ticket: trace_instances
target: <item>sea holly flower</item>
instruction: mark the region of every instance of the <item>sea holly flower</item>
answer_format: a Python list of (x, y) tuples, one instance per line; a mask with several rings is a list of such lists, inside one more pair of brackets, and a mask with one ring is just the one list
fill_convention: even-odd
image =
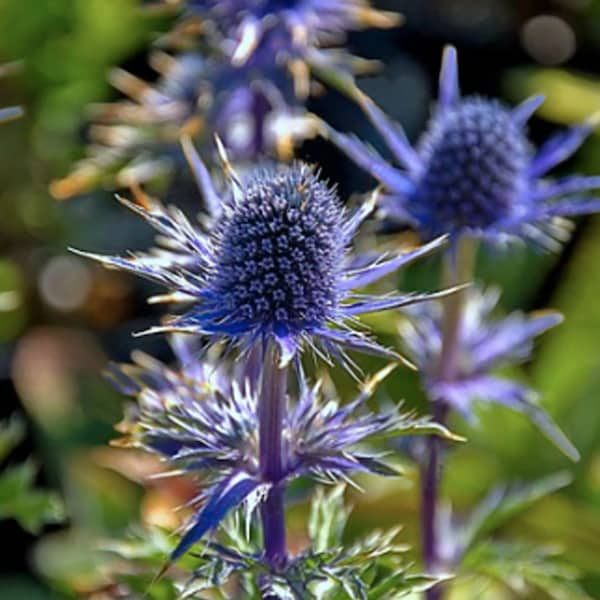
[[(333, 481), (356, 471), (391, 473), (377, 457), (351, 448), (380, 432), (395, 435), (408, 431), (438, 432), (436, 427), (414, 425), (414, 419), (394, 412), (351, 420), (360, 402), (341, 408), (331, 402), (321, 406), (316, 392), (303, 382), (300, 352), (305, 345), (327, 359), (332, 355), (351, 371), (355, 366), (345, 351), (356, 350), (394, 359), (402, 359), (356, 328), (355, 317), (370, 312), (389, 310), (453, 293), (453, 288), (430, 294), (357, 295), (353, 288), (373, 283), (403, 265), (438, 248), (445, 241), (442, 237), (406, 254), (360, 259), (348, 251), (354, 234), (373, 207), (372, 201), (348, 215), (334, 190), (320, 180), (312, 168), (299, 162), (288, 166), (270, 165), (253, 170), (242, 179), (232, 169), (217, 138), (231, 188), (229, 194), (219, 194), (192, 144), (184, 142), (188, 160), (208, 206), (214, 208), (206, 228), (194, 227), (178, 209), (166, 208), (139, 192), (135, 196), (141, 204), (123, 201), (158, 231), (157, 248), (143, 254), (115, 257), (82, 253), (110, 267), (131, 271), (167, 287), (169, 293), (153, 300), (185, 305), (184, 311), (147, 332), (177, 332), (193, 334), (207, 346), (222, 342), (226, 349), (237, 347), (244, 378), (236, 379), (230, 395), (216, 394), (189, 406), (177, 404), (172, 409), (151, 393), (152, 408), (132, 433), (141, 433), (140, 446), (163, 455), (181, 470), (211, 471), (214, 478), (201, 511), (171, 556), (173, 561), (222, 520), (229, 510), (245, 502), (251, 512), (260, 507), (265, 559), (275, 574), (284, 571), (290, 559), (286, 546), (284, 490), (289, 478), (309, 473)], [(294, 359), (301, 394), (295, 409), (289, 405), (287, 365)], [(161, 405), (175, 414), (159, 410)]]
[(483, 291), (473, 289), (461, 292), (467, 296), (456, 342), (454, 368), (449, 378), (444, 378), (440, 373), (439, 365), (441, 359), (443, 339), (443, 308), (438, 302), (410, 310), (411, 318), (401, 326), (401, 335), (410, 357), (419, 367), (426, 392), (432, 402), (455, 410), (471, 421), (475, 418), (471, 405), (477, 400), (499, 404), (524, 414), (566, 455), (573, 460), (578, 460), (580, 454), (541, 407), (536, 404), (537, 393), (528, 386), (493, 374), (496, 368), (512, 365), (529, 359), (533, 350), (533, 342), (537, 336), (560, 323), (563, 319), (560, 314), (548, 311), (526, 315), (520, 312), (514, 312), (504, 317), (494, 318), (492, 314), (498, 303), (499, 295), (497, 290)]
[[(51, 183), (50, 191), (56, 198), (65, 199), (103, 185), (129, 186), (135, 184), (168, 180), (183, 163), (177, 141), (182, 134), (191, 135), (197, 143), (208, 144), (215, 133), (223, 139), (235, 161), (250, 161), (266, 156), (291, 160), (296, 142), (312, 137), (318, 132), (316, 120), (305, 108), (305, 101), (312, 89), (311, 72), (333, 85), (371, 67), (371, 61), (363, 61), (344, 52), (339, 46), (348, 30), (369, 26), (388, 27), (397, 23), (397, 16), (370, 8), (363, 0), (303, 0), (299, 2), (209, 2), (188, 2), (185, 23), (192, 14), (203, 18), (202, 35), (198, 35), (198, 28), (176, 27), (173, 37), (186, 52), (173, 55), (157, 51), (150, 55), (150, 64), (159, 74), (158, 82), (150, 84), (120, 69), (111, 71), (110, 82), (127, 98), (116, 102), (94, 105), (92, 109), (91, 143), (85, 156), (67, 177)], [(187, 39), (188, 29), (194, 32)]]
[(264, 51), (243, 68), (234, 66), (218, 57), (190, 52), (177, 56), (154, 51), (149, 62), (159, 73), (158, 82), (150, 84), (121, 69), (111, 70), (110, 79), (113, 86), (126, 96), (124, 100), (91, 106), (92, 124), (90, 128), (91, 143), (85, 157), (76, 164), (69, 176), (51, 183), (51, 192), (56, 198), (64, 199), (100, 186), (122, 186), (168, 180), (172, 173), (185, 168), (185, 161), (178, 142), (183, 134), (205, 144), (216, 134), (222, 138), (236, 160), (249, 160), (263, 155), (287, 158), (291, 156), (296, 140), (313, 136), (316, 131), (315, 120), (295, 98), (292, 84), (275, 64), (271, 64), (272, 49), (265, 46)]
[(336, 357), (345, 365), (352, 366), (344, 350), (357, 350), (395, 359), (399, 356), (384, 348), (353, 324), (356, 317), (367, 313), (396, 309), (413, 303), (442, 297), (454, 291), (450, 289), (435, 293), (378, 295), (355, 293), (355, 289), (374, 283), (399, 268), (439, 248), (444, 242), (443, 237), (404, 254), (381, 255), (360, 262), (349, 249), (358, 227), (373, 209), (373, 201), (366, 203), (351, 213), (344, 209), (335, 191), (319, 178), (313, 167), (300, 163), (287, 166), (271, 166), (255, 169), (241, 180), (225, 162), (232, 189), (229, 195), (219, 197), (205, 167), (194, 153), (190, 163), (210, 205), (221, 205), (221, 214), (206, 232), (195, 226), (176, 208), (165, 209), (160, 203), (148, 200), (145, 207), (123, 200), (125, 205), (143, 218), (159, 232), (158, 250), (126, 256), (109, 256), (78, 252), (109, 267), (129, 271), (165, 286), (171, 293), (153, 299), (183, 305), (186, 310), (144, 333), (181, 332), (199, 335), (210, 344), (222, 342), (239, 347), (243, 353), (271, 339), (279, 346), (281, 366), (287, 364), (305, 346)]
[(231, 57), (234, 64), (242, 64), (249, 60), (261, 47), (267, 38), (274, 34), (279, 41), (277, 52), (273, 59), (288, 66), (293, 71), (308, 69), (311, 62), (322, 63), (323, 46), (342, 45), (348, 32), (369, 27), (386, 28), (397, 26), (400, 17), (394, 13), (378, 10), (370, 6), (368, 0), (225, 0), (188, 0), (180, 3), (186, 7), (189, 14), (196, 14), (214, 23), (231, 47)]
[(496, 100), (473, 96), (460, 97), (456, 51), (449, 46), (444, 53), (440, 77), (438, 102), (425, 133), (415, 147), (411, 146), (400, 126), (392, 122), (369, 98), (357, 93), (364, 110), (387, 144), (397, 164), (392, 164), (354, 137), (342, 134), (324, 125), (330, 139), (383, 185), (381, 211), (391, 222), (408, 224), (418, 230), (426, 240), (446, 232), (455, 237), (463, 234), (501, 242), (516, 238), (531, 241), (543, 248), (554, 248), (565, 235), (566, 229), (560, 218), (600, 211), (600, 201), (590, 196), (590, 191), (600, 188), (600, 177), (573, 176), (552, 180), (545, 178), (550, 170), (571, 156), (594, 129), (594, 119), (553, 136), (536, 151), (527, 137), (526, 124), (544, 98), (532, 97), (513, 109)]
[(179, 371), (138, 352), (132, 365), (113, 365), (110, 370), (111, 379), (122, 392), (136, 398), (137, 402), (118, 429), (125, 436), (116, 442), (120, 446), (141, 448), (163, 458), (169, 474), (203, 475), (206, 486), (201, 494), (192, 501), (193, 506), (203, 505), (172, 555), (174, 561), (208, 532), (215, 529), (230, 510), (245, 503), (250, 513), (265, 500), (272, 486), (279, 486), (297, 477), (308, 475), (322, 482), (336, 483), (358, 473), (398, 474), (380, 456), (364, 446), (367, 441), (389, 436), (429, 433), (459, 440), (445, 428), (424, 417), (403, 413), (397, 406), (381, 413), (371, 412), (365, 405), (377, 385), (394, 367), (387, 367), (366, 382), (357, 398), (347, 405), (341, 405), (337, 399), (323, 397), (319, 384), (310, 386), (302, 379), (297, 402), (287, 395), (282, 434), (283, 444), (282, 469), (278, 481), (266, 481), (260, 472), (259, 419), (258, 393), (248, 380), (240, 384), (235, 376), (228, 384), (223, 371), (209, 362), (194, 361), (192, 374), (183, 362)]

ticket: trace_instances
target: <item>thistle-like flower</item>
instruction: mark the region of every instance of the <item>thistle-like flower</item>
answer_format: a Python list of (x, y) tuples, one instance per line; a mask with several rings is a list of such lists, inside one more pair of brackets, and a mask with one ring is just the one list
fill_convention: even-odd
[(398, 14), (373, 9), (367, 0), (187, 0), (182, 3), (191, 14), (197, 14), (213, 22), (231, 47), (232, 60), (234, 64), (244, 64), (273, 33), (280, 42), (273, 60), (287, 65), (292, 71), (306, 70), (313, 64), (327, 64), (321, 47), (343, 44), (348, 32), (369, 27), (388, 28), (399, 24)]
[(183, 332), (202, 336), (208, 343), (225, 342), (239, 347), (242, 353), (269, 339), (278, 343), (282, 365), (287, 364), (305, 344), (339, 358), (343, 364), (351, 365), (343, 349), (363, 351), (397, 359), (398, 355), (385, 349), (353, 326), (355, 317), (367, 313), (394, 309), (418, 302), (447, 295), (451, 289), (429, 294), (358, 295), (352, 290), (372, 283), (440, 247), (445, 239), (441, 238), (410, 252), (358, 261), (349, 251), (354, 234), (373, 208), (373, 202), (366, 203), (350, 215), (344, 209), (335, 191), (318, 178), (313, 168), (301, 163), (285, 166), (271, 166), (254, 170), (241, 181), (225, 162), (233, 190), (230, 196), (219, 199), (206, 169), (197, 155), (192, 155), (191, 164), (210, 204), (222, 206), (221, 214), (207, 233), (194, 227), (182, 213), (173, 208), (167, 210), (157, 202), (150, 202), (146, 208), (122, 199), (124, 204), (148, 221), (160, 234), (157, 243), (163, 247), (144, 254), (116, 257), (79, 252), (110, 267), (129, 271), (165, 286), (171, 293), (153, 300), (184, 304), (188, 309), (146, 332)]
[(257, 394), (249, 384), (227, 383), (222, 371), (211, 364), (193, 360), (193, 374), (183, 363), (179, 372), (143, 354), (137, 352), (132, 365), (113, 365), (110, 370), (111, 378), (120, 391), (136, 398), (137, 402), (118, 429), (126, 436), (117, 445), (140, 448), (162, 457), (171, 473), (205, 477), (206, 488), (191, 503), (195, 505), (203, 504), (171, 558), (176, 559), (207, 532), (216, 528), (228, 512), (244, 502), (252, 511), (266, 498), (271, 487), (282, 484), (300, 476), (309, 475), (322, 482), (335, 483), (361, 471), (395, 476), (396, 471), (385, 463), (379, 455), (361, 447), (362, 443), (377, 437), (429, 432), (456, 440), (446, 429), (425, 418), (418, 418), (413, 414), (402, 414), (397, 406), (380, 414), (371, 412), (364, 405), (377, 385), (393, 367), (387, 367), (365, 383), (355, 401), (343, 406), (334, 398), (324, 399), (319, 384), (310, 386), (302, 380), (298, 401), (293, 403), (288, 396), (282, 432), (283, 445), (282, 470), (278, 481), (266, 481), (260, 473), (259, 422), (259, 405)]
[(415, 149), (411, 146), (399, 125), (393, 122), (369, 99), (359, 94), (364, 110), (389, 147), (399, 166), (392, 165), (357, 139), (324, 126), (332, 141), (383, 184), (382, 212), (391, 222), (408, 224), (416, 228), (426, 240), (446, 232), (456, 237), (463, 234), (501, 241), (517, 238), (529, 240), (544, 248), (553, 248), (565, 235), (565, 225), (560, 218), (600, 211), (600, 200), (591, 198), (587, 192), (600, 188), (600, 177), (575, 176), (551, 181), (544, 178), (551, 169), (571, 156), (594, 129), (594, 120), (572, 128), (549, 139), (538, 151), (534, 151), (527, 137), (526, 123), (544, 99), (538, 95), (512, 109), (497, 101), (474, 96), (460, 97), (455, 48), (449, 47), (445, 49), (441, 71), (438, 104), (427, 129)]
[(395, 15), (372, 9), (362, 0), (302, 0), (298, 2), (260, 1), (248, 2), (208, 0), (188, 3), (184, 23), (196, 15), (203, 19), (202, 33), (212, 28), (212, 34), (199, 37), (197, 28), (176, 27), (174, 35), (180, 47), (190, 28), (194, 33), (184, 44), (186, 53), (171, 55), (161, 51), (150, 54), (150, 64), (160, 74), (157, 83), (152, 85), (120, 69), (112, 70), (109, 81), (128, 99), (92, 107), (91, 143), (87, 153), (68, 176), (52, 183), (50, 192), (59, 199), (68, 198), (102, 185), (126, 186), (168, 178), (183, 162), (176, 140), (183, 134), (191, 135), (197, 143), (208, 143), (214, 132), (223, 138), (234, 160), (249, 161), (265, 156), (286, 160), (292, 159), (295, 143), (317, 134), (317, 122), (303, 105), (311, 90), (311, 73), (331, 82), (338, 80), (342, 71), (349, 77), (370, 68), (371, 62), (352, 57), (338, 48), (322, 48), (341, 43), (347, 30), (369, 26), (388, 27), (398, 22)]
[(91, 106), (92, 123), (89, 134), (92, 142), (85, 157), (77, 163), (69, 176), (51, 183), (51, 193), (61, 200), (100, 186), (127, 186), (161, 180), (186, 165), (177, 141), (184, 134), (202, 143), (208, 143), (214, 133), (221, 137), (235, 160), (248, 160), (265, 155), (289, 159), (297, 140), (311, 137), (316, 131), (315, 121), (295, 98), (292, 83), (272, 60), (273, 48), (266, 47), (243, 67), (235, 66), (221, 57), (190, 52), (177, 56), (155, 51), (150, 58), (150, 63), (160, 75), (158, 81), (152, 85), (121, 69), (111, 70), (109, 82), (127, 98), (116, 102)]
[(528, 316), (520, 312), (514, 312), (502, 318), (493, 318), (492, 313), (497, 306), (499, 295), (497, 290), (483, 291), (472, 289), (463, 294), (468, 294), (457, 339), (455, 367), (449, 379), (444, 379), (440, 374), (439, 366), (442, 352), (443, 328), (443, 308), (438, 302), (409, 309), (411, 317), (401, 326), (401, 334), (409, 355), (420, 368), (424, 387), (430, 399), (457, 411), (468, 419), (473, 420), (472, 403), (476, 400), (500, 404), (525, 414), (546, 436), (572, 460), (578, 460), (578, 452), (543, 409), (536, 404), (537, 393), (527, 385), (493, 375), (495, 369), (515, 364), (526, 360), (531, 356), (534, 338), (562, 321), (562, 316), (555, 312), (546, 311)]

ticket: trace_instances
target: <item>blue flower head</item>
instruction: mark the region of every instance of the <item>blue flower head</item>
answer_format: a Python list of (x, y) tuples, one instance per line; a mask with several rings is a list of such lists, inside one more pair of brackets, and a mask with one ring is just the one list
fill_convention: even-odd
[(271, 166), (255, 169), (241, 180), (226, 162), (233, 192), (222, 199), (217, 196), (207, 171), (195, 153), (191, 161), (209, 204), (220, 207), (220, 214), (206, 233), (194, 227), (181, 212), (151, 201), (146, 208), (124, 200), (125, 205), (148, 221), (161, 234), (157, 242), (163, 247), (144, 254), (116, 257), (80, 253), (102, 262), (106, 266), (130, 271), (167, 287), (171, 293), (154, 300), (185, 304), (186, 310), (150, 332), (178, 331), (200, 335), (209, 343), (224, 342), (238, 346), (244, 351), (269, 338), (279, 345), (282, 364), (287, 363), (305, 343), (333, 355), (348, 365), (344, 349), (364, 351), (391, 358), (396, 356), (353, 327), (354, 317), (367, 313), (393, 309), (446, 294), (452, 290), (429, 294), (357, 295), (354, 289), (373, 283), (402, 266), (438, 248), (445, 240), (439, 239), (408, 253), (359, 260), (349, 252), (354, 234), (374, 206), (367, 202), (351, 215), (344, 209), (335, 191), (319, 178), (312, 167), (302, 163), (285, 166)]
[(528, 316), (520, 312), (514, 312), (502, 318), (494, 318), (492, 314), (498, 303), (499, 293), (494, 289), (484, 293), (477, 289), (469, 289), (465, 310), (460, 327), (453, 375), (448, 379), (441, 378), (439, 368), (442, 351), (443, 325), (443, 308), (440, 303), (432, 303), (409, 309), (410, 317), (402, 326), (401, 334), (409, 356), (419, 368), (425, 390), (432, 401), (439, 402), (459, 412), (468, 419), (473, 420), (474, 416), (472, 405), (475, 400), (496, 403), (525, 414), (539, 429), (569, 457), (574, 460), (578, 459), (578, 452), (545, 412), (536, 403), (537, 393), (526, 385), (494, 375), (495, 369), (516, 364), (526, 360), (531, 356), (534, 338), (563, 321), (560, 313), (544, 312)]
[(231, 43), (232, 62), (242, 64), (258, 51), (269, 36), (275, 34), (280, 43), (274, 60), (292, 65), (294, 61), (323, 65), (328, 63), (328, 54), (322, 50), (322, 45), (342, 44), (348, 32), (368, 27), (388, 28), (397, 25), (399, 21), (398, 15), (372, 8), (367, 0), (189, 0), (185, 4), (189, 13), (198, 15), (213, 22), (221, 32), (225, 40)]
[(93, 123), (89, 131), (91, 142), (86, 157), (77, 163), (69, 175), (51, 184), (51, 192), (57, 198), (67, 198), (100, 186), (124, 186), (157, 181), (186, 166), (177, 140), (184, 134), (205, 145), (218, 133), (234, 159), (242, 161), (266, 155), (286, 159), (290, 157), (296, 141), (315, 135), (315, 122), (295, 96), (292, 82), (273, 60), (273, 48), (266, 46), (244, 67), (235, 66), (221, 57), (190, 52), (176, 56), (154, 52), (149, 62), (160, 74), (156, 83), (152, 85), (121, 69), (113, 69), (109, 80), (126, 98), (115, 102), (95, 105), (92, 111)]
[(245, 502), (252, 511), (266, 496), (271, 487), (307, 475), (327, 483), (335, 483), (357, 473), (397, 474), (379, 455), (360, 446), (379, 437), (424, 433), (432, 433), (456, 440), (446, 429), (424, 418), (401, 413), (398, 407), (379, 413), (370, 412), (365, 405), (377, 385), (394, 367), (387, 367), (366, 382), (355, 401), (342, 406), (336, 398), (324, 397), (320, 385), (310, 386), (302, 379), (298, 400), (294, 402), (288, 397), (283, 429), (284, 451), (281, 480), (267, 482), (262, 480), (259, 465), (259, 431), (258, 398), (250, 385), (237, 383), (235, 374), (228, 385), (224, 373), (213, 365), (193, 360), (196, 371), (191, 378), (183, 363), (180, 372), (138, 352), (132, 365), (112, 365), (110, 376), (120, 391), (136, 398), (137, 402), (118, 428), (124, 437), (116, 442), (120, 446), (139, 448), (163, 458), (168, 472), (177, 475), (184, 473), (205, 479), (203, 491), (191, 504), (201, 506), (171, 558), (175, 560), (208, 532), (215, 529), (229, 511)]
[(120, 69), (113, 70), (110, 81), (127, 99), (93, 107), (93, 124), (90, 128), (91, 143), (86, 157), (79, 162), (68, 176), (51, 184), (51, 193), (58, 198), (68, 198), (102, 185), (125, 186), (168, 178), (183, 162), (176, 140), (183, 134), (191, 135), (197, 143), (210, 143), (210, 135), (216, 133), (224, 140), (233, 159), (247, 162), (266, 155), (289, 161), (297, 141), (314, 136), (317, 130), (314, 117), (306, 111), (305, 100), (312, 90), (311, 75), (319, 74), (322, 80), (339, 78), (341, 72), (350, 77), (369, 66), (369, 61), (362, 61), (339, 50), (346, 31), (364, 26), (392, 26), (398, 19), (393, 15), (372, 9), (362, 0), (303, 0), (298, 2), (262, 1), (251, 2), (209, 0), (187, 3), (186, 18), (200, 16), (204, 24), (200, 39), (196, 28), (189, 39), (183, 25), (173, 32), (176, 48), (186, 47), (185, 53), (170, 55), (163, 52), (152, 52), (149, 63), (160, 74), (156, 84), (151, 85)]
[(600, 210), (600, 200), (589, 197), (588, 191), (600, 188), (600, 177), (571, 177), (550, 181), (545, 178), (548, 171), (571, 156), (594, 129), (592, 121), (555, 135), (536, 152), (527, 138), (526, 123), (544, 98), (535, 97), (512, 109), (498, 101), (474, 96), (460, 97), (455, 49), (450, 47), (445, 50), (441, 72), (438, 104), (425, 133), (414, 149), (409, 143), (399, 125), (390, 121), (371, 100), (359, 94), (360, 100), (369, 118), (387, 143), (399, 166), (388, 163), (374, 151), (356, 139), (325, 126), (331, 140), (383, 184), (382, 212), (391, 222), (408, 224), (416, 228), (426, 240), (445, 233), (455, 236), (464, 234), (499, 241), (519, 238), (531, 241), (544, 248), (553, 248), (566, 233), (559, 217), (585, 214)]

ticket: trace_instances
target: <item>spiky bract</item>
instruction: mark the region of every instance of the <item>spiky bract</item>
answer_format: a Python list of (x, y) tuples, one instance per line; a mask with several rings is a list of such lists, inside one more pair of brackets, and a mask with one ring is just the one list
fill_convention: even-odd
[(537, 392), (527, 385), (494, 375), (496, 369), (520, 363), (530, 358), (535, 337), (563, 321), (561, 315), (550, 311), (530, 315), (514, 312), (506, 316), (495, 318), (492, 313), (496, 309), (500, 294), (495, 290), (483, 292), (475, 288), (470, 290), (461, 322), (456, 350), (455, 368), (450, 379), (441, 377), (439, 366), (442, 353), (443, 324), (443, 307), (437, 302), (410, 310), (411, 318), (402, 326), (401, 334), (409, 355), (420, 368), (424, 387), (432, 402), (440, 402), (459, 412), (468, 419), (474, 420), (473, 402), (477, 400), (500, 404), (523, 413), (554, 443), (568, 456), (574, 460), (578, 459), (578, 452), (542, 408), (537, 405)]
[(369, 411), (364, 404), (388, 369), (371, 380), (353, 403), (343, 406), (336, 399), (323, 397), (319, 385), (309, 387), (303, 380), (297, 402), (289, 397), (282, 435), (284, 452), (280, 481), (263, 481), (260, 473), (258, 434), (259, 430), (258, 399), (250, 383), (240, 384), (234, 381), (230, 387), (212, 382), (222, 380), (222, 372), (209, 363), (196, 362), (194, 378), (189, 379), (185, 369), (179, 372), (143, 355), (136, 355), (136, 364), (111, 367), (111, 377), (121, 391), (135, 397), (138, 401), (118, 428), (124, 436), (118, 445), (140, 448), (162, 457), (168, 472), (179, 475), (184, 473), (205, 478), (206, 488), (192, 503), (204, 504), (172, 556), (177, 558), (206, 533), (217, 527), (228, 511), (244, 502), (253, 509), (265, 498), (270, 488), (306, 474), (329, 483), (348, 479), (353, 474), (367, 471), (391, 476), (398, 473), (373, 452), (360, 446), (365, 442), (383, 436), (394, 436), (418, 433), (432, 433), (454, 439), (447, 430), (425, 418), (403, 413), (396, 407), (379, 414)]

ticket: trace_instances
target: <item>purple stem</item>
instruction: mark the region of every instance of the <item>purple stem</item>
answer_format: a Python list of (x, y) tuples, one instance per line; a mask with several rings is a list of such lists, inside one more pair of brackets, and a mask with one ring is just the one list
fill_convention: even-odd
[(287, 386), (287, 368), (279, 368), (277, 360), (277, 353), (273, 343), (268, 343), (264, 358), (259, 406), (259, 434), (260, 472), (263, 480), (272, 484), (267, 500), (262, 504), (261, 515), (266, 559), (274, 569), (281, 568), (287, 560), (285, 523), (284, 492), (282, 481), (284, 472), (283, 457), (283, 425)]
[[(423, 562), (427, 571), (434, 574), (443, 567), (437, 528), (439, 496), (439, 484), (442, 466), (441, 461), (442, 442), (436, 436), (428, 436), (425, 459), (421, 469), (421, 521)], [(464, 303), (468, 291), (464, 290), (446, 298), (444, 302), (444, 314), (442, 347), (438, 369), (438, 378), (442, 381), (451, 381), (455, 374), (460, 340), (460, 332), (463, 315)], [(446, 256), (444, 272), (444, 286), (451, 286), (468, 282), (472, 276), (475, 245), (472, 240), (462, 238), (455, 242)], [(448, 412), (448, 406), (442, 398), (432, 398), (432, 410), (434, 419), (441, 424), (445, 424)], [(444, 596), (445, 588), (439, 584), (426, 591), (426, 600), (439, 600)]]
[[(423, 561), (427, 572), (435, 574), (439, 564), (439, 542), (436, 527), (441, 465), (440, 457), (441, 451), (441, 441), (433, 435), (427, 439), (427, 449), (425, 463), (422, 468), (421, 479), (421, 517)], [(439, 402), (434, 405), (433, 415), (436, 421), (442, 424), (445, 419), (446, 407)], [(443, 589), (440, 584), (426, 591), (426, 600), (437, 600), (442, 597)]]

